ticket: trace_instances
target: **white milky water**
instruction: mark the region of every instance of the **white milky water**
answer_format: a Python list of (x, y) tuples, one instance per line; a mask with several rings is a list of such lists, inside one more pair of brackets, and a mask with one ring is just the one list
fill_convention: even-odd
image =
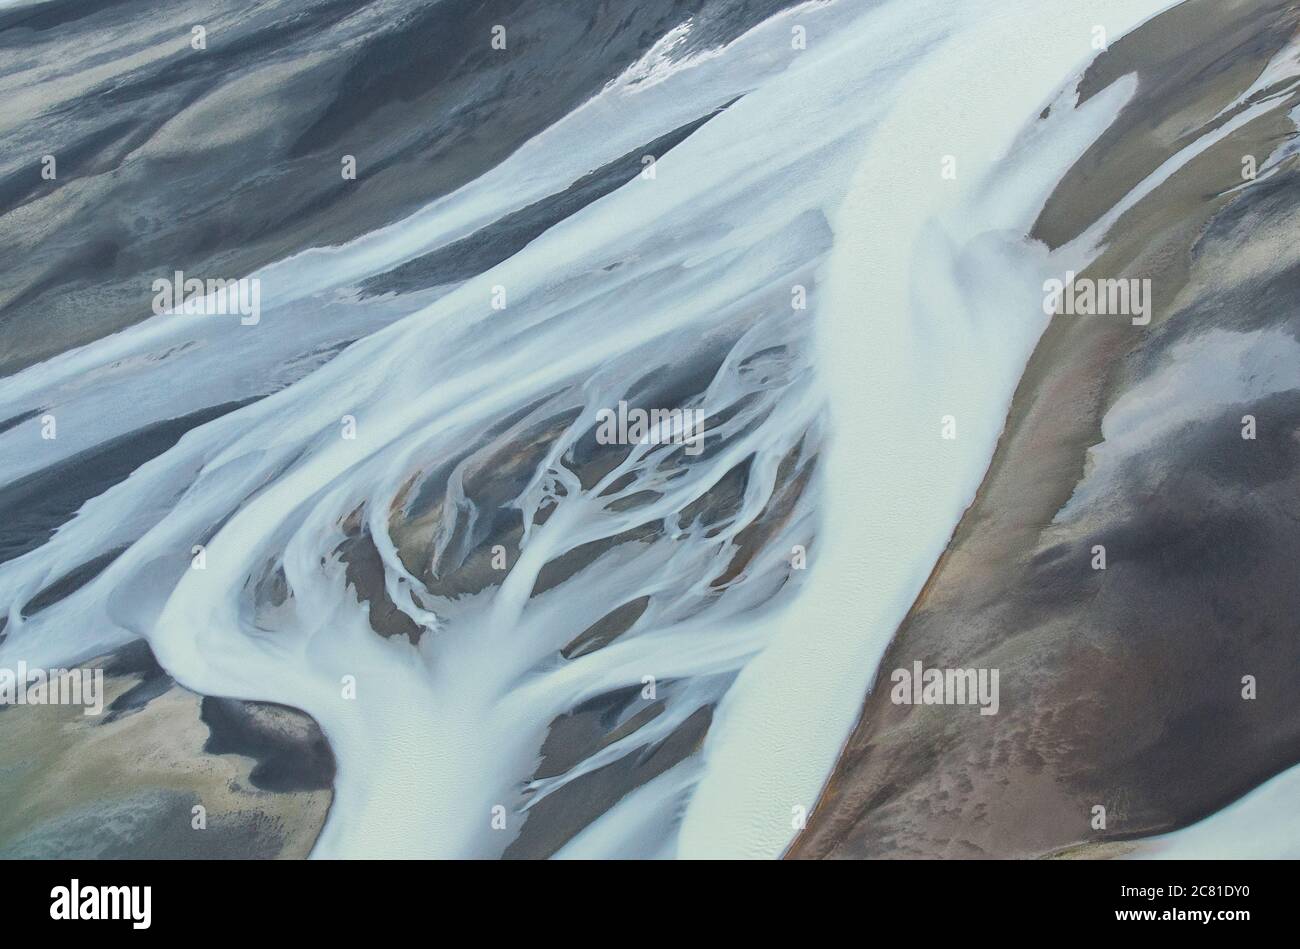
[[(877, 35), (916, 35), (915, 23), (943, 22), (948, 36), (925, 52), (887, 97), (890, 105), (864, 148), (850, 191), (835, 213), (836, 246), (830, 261), (816, 365), (830, 399), (832, 423), (817, 564), (798, 600), (761, 621), (769, 648), (746, 668), (723, 704), (706, 748), (710, 772), (693, 798), (682, 831), (682, 853), (692, 856), (776, 856), (787, 846), (800, 815), (811, 810), (868, 690), (881, 656), (973, 497), (993, 452), (1019, 375), (1048, 319), (1042, 314), (1042, 282), (1063, 264), (1023, 238), (1058, 178), (1110, 122), (1135, 88), (1132, 79), (1114, 85), (1076, 113), (1070, 78), (1086, 63), (1094, 24), (1116, 37), (1169, 4), (1156, 2), (1061, 3), (969, 4), (960, 16), (949, 4), (908, 4), (883, 8)], [(957, 179), (942, 180), (939, 172), (946, 156), (956, 157)], [(1027, 135), (1022, 133), (1048, 102), (1052, 115)], [(956, 420), (957, 439), (939, 437), (946, 416)]]
[[(304, 709), (320, 723), (338, 759), (335, 799), (316, 856), (497, 856), (511, 842), (527, 809), (576, 778), (670, 734), (700, 707), (719, 706), (703, 751), (635, 790), (566, 844), (559, 856), (777, 856), (791, 840), (793, 808), (810, 808), (851, 726), (882, 652), (979, 486), (1024, 363), (1043, 328), (1041, 280), (1080, 263), (1078, 247), (1051, 258), (1023, 236), (1057, 179), (1109, 123), (1135, 89), (1131, 76), (1075, 111), (1069, 81), (1089, 59), (1095, 24), (1113, 38), (1170, 4), (1166, 0), (837, 2), (787, 10), (721, 50), (673, 59), (684, 25), (599, 95), (465, 188), (344, 247), (311, 250), (262, 270), (262, 320), (164, 315), (0, 382), (0, 419), (35, 411), (57, 417), (58, 439), (41, 440), (39, 416), (0, 434), (0, 485), (160, 420), (271, 392), (266, 398), (191, 431), (176, 446), (84, 506), (46, 545), (0, 566), (0, 603), (9, 607), (0, 659), (48, 666), (90, 657), (143, 635), (172, 676), (199, 693), (278, 702)], [(464, 486), (525, 435), (560, 417), (568, 421), (511, 505), (530, 526), (503, 585), (457, 599), (431, 594), (399, 559), (388, 516), (451, 460), (443, 505), (472, 536), (493, 512)], [(458, 286), (361, 300), (357, 283), (468, 234), (740, 95), (740, 100), (657, 161), (653, 180), (637, 179), (564, 221), (499, 266)], [(669, 447), (642, 445), (594, 488), (582, 488), (565, 455), (635, 381), (703, 345), (728, 352), (696, 405), (713, 420), (704, 455), (678, 466)], [(550, 721), (587, 699), (645, 682), (662, 683), (663, 714), (564, 773), (526, 787)], [(388, 596), (425, 631), (418, 644), (376, 636), (336, 553), (348, 515), (359, 510), (380, 552)], [(816, 481), (738, 581), (713, 590), (733, 541), (771, 500), (780, 462), (800, 446), (805, 459), (822, 450)], [(530, 598), (542, 567), (578, 547), (660, 520), (670, 526), (656, 541), (614, 547), (558, 586)], [(566, 663), (557, 651), (613, 607), (645, 595), (655, 604), (615, 643)], [(677, 515), (748, 458), (751, 475), (737, 512), (710, 530)], [(25, 619), (22, 605), (75, 567), (122, 546), (127, 550), (77, 593)], [(276, 609), (256, 601), (256, 584), (280, 569), (293, 596)], [(786, 584), (793, 545), (809, 544), (811, 567)], [(510, 814), (506, 833), (489, 826), (495, 804)], [(193, 544), (206, 545), (206, 569), (189, 569)], [(791, 308), (792, 286), (807, 287), (808, 309)], [(957, 180), (940, 178), (943, 156), (957, 157)], [(943, 416), (955, 416), (958, 439), (940, 439)], [(438, 550), (454, 559), (455, 536), (445, 529)], [(505, 311), (490, 307), (495, 286), (509, 294)], [(793, 27), (806, 29), (807, 50), (792, 49)], [(344, 416), (355, 418), (356, 439), (340, 437)]]
[(1153, 859), (1300, 859), (1300, 813), (1295, 804), (1300, 798), (1300, 767), (1294, 767), (1281, 773), (1222, 810), (1184, 829), (1137, 842), (1130, 858)]

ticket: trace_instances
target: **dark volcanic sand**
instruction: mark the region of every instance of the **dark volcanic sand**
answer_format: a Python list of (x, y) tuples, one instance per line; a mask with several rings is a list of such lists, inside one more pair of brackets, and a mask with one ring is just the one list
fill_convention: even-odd
[[(1150, 418), (1160, 420), (1165, 365), (1199, 373), (1179, 346), (1214, 330), (1300, 332), (1294, 303), (1300, 260), (1294, 238), (1300, 207), (1294, 160), (1275, 177), (1237, 193), (1243, 154), (1263, 158), (1296, 132), (1286, 114), (1299, 100), (1292, 94), (1187, 165), (1120, 220), (1089, 276), (1151, 277), (1155, 291), (1156, 319), (1145, 329), (1117, 320), (1056, 318), (1041, 340), (1018, 389), (999, 448), (977, 498), (881, 663), (875, 686), (806, 830), (791, 846), (790, 857), (1026, 857), (1058, 854), (1080, 845), (1160, 833), (1200, 820), (1300, 759), (1300, 694), (1292, 682), (1300, 657), (1300, 594), (1293, 567), (1300, 555), (1300, 390), (1238, 398), (1263, 369), (1241, 365), (1223, 349), (1232, 337), (1212, 337), (1222, 355), (1190, 417), (1145, 440), (1116, 443), (1114, 465), (1089, 462), (1089, 449), (1104, 441), (1100, 420), (1126, 394), (1145, 399)], [(1136, 68), (1140, 90), (1119, 119), (1058, 186), (1033, 235), (1053, 246), (1077, 234), (1170, 155), (1221, 123), (1214, 116), (1247, 88), (1295, 32), (1298, 13), (1291, 4), (1194, 2), (1149, 22), (1102, 54), (1081, 82), (1084, 98)], [(1001, 670), (1001, 712), (985, 718), (973, 707), (893, 705), (888, 673), (917, 659), (929, 667), (993, 667)], [(1080, 484), (1094, 492), (1095, 501), (1061, 512)], [(1258, 440), (1242, 440), (1241, 419), (1248, 413), (1259, 419)], [(1258, 699), (1242, 700), (1242, 676), (1257, 677)], [(1095, 544), (1107, 547), (1107, 570), (1090, 568)], [(1093, 805), (1108, 809), (1105, 830), (1090, 827)]]

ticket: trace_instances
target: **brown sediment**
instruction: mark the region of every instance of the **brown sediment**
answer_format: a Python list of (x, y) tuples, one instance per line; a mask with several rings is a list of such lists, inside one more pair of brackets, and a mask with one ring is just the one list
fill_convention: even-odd
[(586, 629), (562, 648), (561, 655), (566, 659), (575, 659), (608, 645), (632, 627), (644, 612), (650, 601), (650, 596), (641, 596), (614, 609)]
[[(612, 807), (627, 794), (676, 765), (700, 749), (712, 721), (713, 707), (706, 706), (698, 709), (670, 734), (658, 742), (645, 746), (587, 774), (577, 777), (532, 807), (519, 835), (506, 850), (503, 856), (514, 859), (542, 858), (551, 856), (574, 837), (597, 816)], [(592, 731), (597, 747), (603, 747), (613, 739), (599, 727), (598, 718)], [(652, 705), (637, 712), (638, 726), (658, 716)], [(572, 715), (586, 717), (600, 714), (594, 709), (576, 709)], [(558, 738), (564, 737), (564, 731), (554, 731)]]
[[(1300, 657), (1293, 626), (1300, 599), (1286, 569), (1300, 554), (1293, 528), (1300, 505), (1300, 393), (1283, 393), (1246, 409), (1270, 420), (1275, 439), (1253, 454), (1240, 451), (1239, 406), (1228, 405), (1124, 461), (1111, 500), (1058, 523), (1058, 514), (1090, 472), (1089, 449), (1103, 441), (1100, 422), (1119, 397), (1140, 384), (1176, 341), (1214, 327), (1237, 330), (1276, 325), (1296, 334), (1295, 319), (1269, 301), (1293, 297), (1300, 252), (1281, 238), (1298, 218), (1295, 167), (1239, 191), (1243, 154), (1263, 160), (1296, 132), (1287, 114), (1300, 100), (1294, 93), (1187, 164), (1116, 222), (1102, 255), (1081, 277), (1151, 277), (1155, 296), (1153, 324), (1140, 328), (1123, 319), (1055, 317), (1028, 362), (983, 485), (886, 653), (857, 722), (809, 822), (788, 853), (793, 858), (996, 856), (1096, 858), (1129, 852), (1121, 841), (1182, 827), (1211, 813), (1300, 758), (1300, 698), (1285, 679)], [(1140, 74), (1136, 98), (1059, 184), (1034, 228), (1034, 236), (1055, 247), (1081, 233), (1167, 158), (1224, 120), (1214, 118), (1252, 84), (1266, 64), (1295, 34), (1300, 13), (1290, 3), (1189, 2), (1143, 25), (1096, 60), (1079, 86), (1084, 99), (1131, 71)], [(918, 660), (930, 667), (993, 667), (1001, 671), (1001, 711), (985, 717), (974, 707), (893, 705), (889, 672)], [(1104, 544), (1110, 559), (1106, 571), (1090, 569), (1092, 545)], [(1259, 699), (1241, 700), (1241, 675), (1258, 676)], [(1106, 807), (1106, 828), (1091, 824), (1096, 805)]]
[[(388, 529), (403, 564), (436, 602), (423, 604), (455, 624), (456, 601), (500, 586), (519, 560), (524, 517), (513, 505), (577, 416), (575, 410), (551, 411), (548, 397), (514, 413), (454, 458), (417, 460), (421, 474), (405, 481), (388, 510)], [(654, 698), (642, 697), (640, 684), (590, 697), (547, 722), (530, 771), (513, 776), (521, 792), (513, 805), (522, 811), (521, 831), (504, 851), (504, 857), (550, 857), (622, 798), (697, 752), (712, 722), (713, 706), (703, 701), (672, 730), (652, 738), (637, 735), (663, 714), (682, 682), (658, 681)], [(812, 483), (817, 458), (815, 438), (805, 437), (780, 461), (766, 505), (717, 559), (714, 597), (726, 596), (725, 585), (745, 577), (755, 558), (797, 516), (799, 500)], [(356, 508), (339, 520), (345, 540), (334, 550), (346, 566), (347, 581), (359, 601), (368, 605), (370, 624), (380, 636), (405, 636), (423, 648), (423, 630), (399, 609), (385, 590), (381, 558), (367, 527), (364, 508)], [(626, 388), (629, 404), (679, 408), (705, 391), (735, 340), (726, 340), (679, 364), (652, 371)], [(540, 570), (531, 594), (534, 598), (556, 589), (611, 551), (672, 541), (664, 519), (647, 516), (616, 534), (581, 544), (549, 561)], [(609, 604), (593, 622), (575, 625), (571, 637), (545, 662), (576, 663), (636, 632), (642, 617), (655, 611), (655, 594)], [(743, 511), (753, 472), (743, 460), (671, 519), (713, 536)], [(589, 495), (629, 455), (627, 445), (598, 445), (592, 428), (557, 460)], [(607, 510), (635, 511), (643, 500), (628, 477), (599, 495)], [(596, 754), (627, 738), (627, 752), (586, 774), (565, 777)], [(657, 474), (699, 463), (679, 450), (662, 458)], [(782, 353), (775, 349), (749, 361), (753, 372), (781, 362)], [(539, 800), (531, 783), (560, 782)], [(448, 489), (458, 468), (462, 490), (450, 501)], [(621, 505), (613, 494), (632, 490)], [(533, 523), (544, 523), (549, 512), (544, 508)], [(720, 435), (709, 450), (721, 450)], [(504, 568), (494, 552), (504, 550)], [(549, 396), (562, 402), (566, 392)], [(539, 421), (524, 422), (535, 411)]]
[[(157, 667), (143, 642), (137, 642), (110, 656), (88, 662), (81, 669), (104, 669), (104, 712), (87, 717), (80, 705), (11, 706), (0, 710), (0, 795), (7, 803), (0, 811), (0, 856), (52, 858), (300, 858), (308, 855), (325, 821), (332, 798), (333, 760), (315, 723), (303, 714), (285, 707), (225, 700), (224, 712), (215, 718), (205, 699), (179, 686)], [(202, 807), (203, 827), (196, 827), (195, 807)]]

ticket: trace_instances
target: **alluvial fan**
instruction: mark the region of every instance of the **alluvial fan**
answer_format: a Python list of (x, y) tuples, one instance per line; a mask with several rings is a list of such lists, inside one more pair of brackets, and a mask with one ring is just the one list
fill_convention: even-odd
[[(279, 0), (245, 9), (206, 0), (0, 3), (0, 561), (0, 669), (45, 670), (44, 700), (0, 703), (0, 856), (575, 857), (1213, 855), (1229, 837), (1249, 856), (1298, 846), (1279, 810), (1300, 759), (1300, 704), (1274, 677), (1297, 659), (1285, 585), (1296, 509), (1296, 334), (1288, 299), (1296, 97), (1296, 11), (1277, 2), (840, 0), (554, 0)], [(1228, 763), (1200, 785), (1209, 753)]]

